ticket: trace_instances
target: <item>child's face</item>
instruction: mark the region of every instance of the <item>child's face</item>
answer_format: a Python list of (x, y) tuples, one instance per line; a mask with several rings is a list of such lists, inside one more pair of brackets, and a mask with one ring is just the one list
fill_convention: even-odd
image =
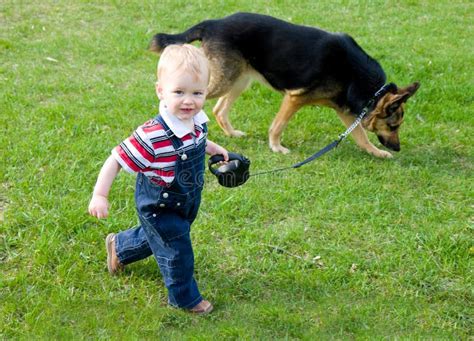
[(168, 72), (164, 74), (156, 85), (156, 90), (160, 101), (164, 102), (169, 113), (184, 121), (192, 119), (203, 107), (207, 93), (207, 77), (202, 75), (195, 75), (187, 71), (178, 71), (170, 73)]

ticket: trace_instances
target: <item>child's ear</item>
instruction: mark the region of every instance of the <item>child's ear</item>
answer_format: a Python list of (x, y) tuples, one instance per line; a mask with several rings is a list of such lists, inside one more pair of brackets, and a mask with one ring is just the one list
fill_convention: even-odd
[(163, 94), (162, 96), (163, 90), (159, 82), (157, 81), (155, 84), (155, 86), (156, 94), (160, 101), (161, 99), (162, 101)]

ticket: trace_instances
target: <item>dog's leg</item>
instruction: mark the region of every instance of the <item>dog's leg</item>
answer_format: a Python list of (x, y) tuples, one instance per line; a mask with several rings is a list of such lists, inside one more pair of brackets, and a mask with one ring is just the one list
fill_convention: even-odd
[[(368, 137), (365, 131), (360, 123), (351, 133), (356, 143), (360, 148), (377, 157), (384, 158), (391, 158), (392, 154), (386, 151), (379, 149), (369, 141)], [(337, 112), (339, 117), (347, 128), (352, 125), (356, 118), (354, 116), (341, 112)]]
[(283, 131), (286, 127), (289, 121), (294, 114), (304, 105), (304, 101), (297, 97), (285, 93), (280, 109), (272, 123), (272, 124), (269, 130), (269, 144), (272, 151), (276, 152), (280, 152), (286, 154), (291, 151), (281, 145), (281, 136)]
[(227, 136), (238, 137), (245, 135), (245, 133), (241, 131), (234, 129), (230, 122), (228, 118), (229, 112), (233, 103), (242, 92), (246, 89), (252, 79), (246, 75), (242, 75), (233, 85), (229, 92), (223, 96), (219, 98), (216, 104), (213, 109), (213, 114), (214, 114), (219, 125)]

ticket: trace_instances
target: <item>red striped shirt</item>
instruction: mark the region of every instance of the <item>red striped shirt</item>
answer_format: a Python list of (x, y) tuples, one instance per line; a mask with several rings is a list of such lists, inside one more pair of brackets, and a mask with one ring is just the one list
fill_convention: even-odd
[[(175, 176), (175, 167), (177, 156), (176, 151), (167, 135), (163, 126), (155, 120), (150, 120), (136, 129), (132, 135), (112, 150), (112, 153), (123, 169), (131, 173), (136, 173), (140, 172), (151, 178), (153, 182), (165, 186), (171, 184)], [(194, 132), (183, 136), (181, 139), (184, 151), (194, 148), (202, 143), (206, 143), (207, 134), (203, 133), (203, 127), (196, 124)]]

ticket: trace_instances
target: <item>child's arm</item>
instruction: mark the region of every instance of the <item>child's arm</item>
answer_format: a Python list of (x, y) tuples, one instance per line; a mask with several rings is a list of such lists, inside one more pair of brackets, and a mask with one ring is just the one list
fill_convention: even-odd
[(206, 151), (207, 154), (212, 156), (217, 154), (222, 155), (223, 155), (224, 159), (224, 161), (228, 161), (229, 157), (228, 156), (228, 151), (224, 148), (217, 144), (209, 140), (207, 140)]
[(108, 195), (113, 182), (115, 178), (121, 169), (120, 165), (112, 155), (106, 160), (99, 174), (96, 184), (94, 188), (93, 195), (89, 205), (89, 214), (98, 218), (106, 218), (108, 215), (109, 204), (108, 199)]

